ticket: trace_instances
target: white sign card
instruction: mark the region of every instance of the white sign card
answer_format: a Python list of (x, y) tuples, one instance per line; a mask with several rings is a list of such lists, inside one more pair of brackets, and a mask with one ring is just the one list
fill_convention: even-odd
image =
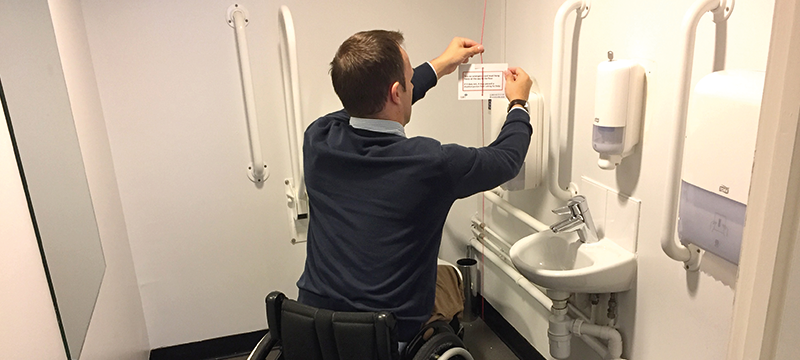
[(459, 65), (458, 72), (458, 100), (475, 100), (499, 98), (505, 98), (505, 77), (503, 72), (509, 68), (507, 64), (494, 63), (496, 64), (465, 64)]

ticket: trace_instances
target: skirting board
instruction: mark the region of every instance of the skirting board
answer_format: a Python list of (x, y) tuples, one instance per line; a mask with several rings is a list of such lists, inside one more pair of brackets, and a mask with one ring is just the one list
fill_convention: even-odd
[(268, 330), (258, 330), (253, 332), (238, 334), (196, 342), (155, 349), (151, 351), (149, 360), (210, 360), (245, 355), (249, 354), (255, 347)]
[(479, 294), (476, 301), (478, 308), (483, 301), (483, 320), (487, 325), (505, 344), (519, 359), (532, 360), (546, 360), (506, 319), (486, 300)]
[[(212, 339), (151, 350), (150, 360), (186, 360), (190, 359), (203, 360), (210, 360), (245, 355), (251, 352), (261, 338), (266, 334), (268, 330), (261, 330), (253, 332), (233, 335)], [(487, 301), (479, 295), (475, 302), (479, 306), (483, 302), (483, 320), (487, 325), (506, 345), (519, 359), (534, 360), (546, 360), (511, 324), (507, 322), (497, 310)]]

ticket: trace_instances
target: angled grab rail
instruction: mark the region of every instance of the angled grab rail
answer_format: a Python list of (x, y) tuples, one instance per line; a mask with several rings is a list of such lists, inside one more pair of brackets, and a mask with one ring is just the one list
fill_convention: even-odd
[(255, 102), (247, 41), (245, 29), (249, 21), (246, 10), (240, 4), (235, 4), (228, 8), (228, 24), (234, 28), (236, 41), (238, 61), (239, 64), (245, 108), (245, 114), (250, 142), (250, 147), (251, 163), (248, 169), (248, 177), (257, 184), (263, 183), (269, 176), (269, 170), (262, 157)]

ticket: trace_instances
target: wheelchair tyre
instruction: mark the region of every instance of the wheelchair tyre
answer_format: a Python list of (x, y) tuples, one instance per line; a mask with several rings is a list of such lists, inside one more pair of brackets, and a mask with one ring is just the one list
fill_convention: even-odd
[[(450, 332), (444, 332), (435, 335), (428, 340), (420, 349), (413, 358), (413, 360), (433, 360), (437, 359), (448, 350), (455, 347), (464, 347), (464, 344), (458, 336)], [(464, 359), (460, 356), (456, 356), (452, 359)]]

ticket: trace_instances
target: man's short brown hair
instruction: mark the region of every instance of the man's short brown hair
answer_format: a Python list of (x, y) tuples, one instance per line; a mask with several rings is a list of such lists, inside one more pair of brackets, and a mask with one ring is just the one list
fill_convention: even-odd
[(334, 89), (345, 109), (351, 116), (362, 117), (373, 115), (383, 110), (388, 92), (394, 82), (399, 82), (405, 91), (405, 78), (403, 57), (400, 48), (404, 40), (402, 33), (396, 31), (373, 30), (356, 33), (341, 44), (331, 64), (330, 72)]

